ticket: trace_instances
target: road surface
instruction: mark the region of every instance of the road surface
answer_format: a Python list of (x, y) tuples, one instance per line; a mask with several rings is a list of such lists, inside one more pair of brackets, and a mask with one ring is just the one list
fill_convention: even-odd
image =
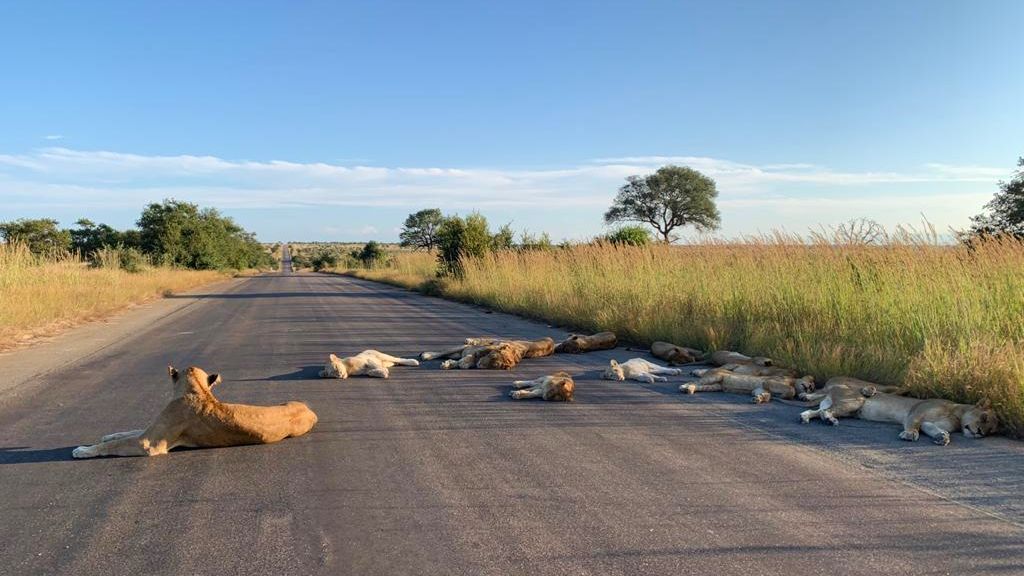
[[(435, 361), (418, 368), (394, 368), (391, 379), (319, 380), (316, 374), (328, 353), (351, 354), (370, 347), (407, 357), (475, 335), (528, 337), (565, 335), (563, 331), (533, 322), (345, 277), (286, 272), (246, 279), (192, 297), (182, 310), (135, 328), (92, 355), (68, 363), (51, 356), (51, 370), (9, 389), (0, 403), (0, 574), (128, 574), (601, 574), (1024, 574), (1023, 444), (1001, 438), (972, 441), (957, 435), (949, 448), (898, 442), (894, 427), (851, 420), (838, 427), (798, 424), (794, 406), (753, 406), (743, 397), (718, 394), (683, 396), (675, 384), (653, 385), (599, 380), (600, 369), (611, 358), (626, 359), (640, 354), (624, 350), (525, 361), (514, 372), (440, 371)], [(274, 445), (178, 451), (163, 457), (71, 460), (71, 449), (109, 432), (144, 427), (168, 399), (167, 363), (182, 367), (193, 364), (224, 375), (217, 394), (225, 401), (264, 403), (304, 400), (320, 415), (311, 434)], [(508, 400), (510, 380), (534, 377), (562, 368), (577, 375), (577, 402), (568, 404)], [(22, 352), (0, 357), (0, 367), (19, 362)]]

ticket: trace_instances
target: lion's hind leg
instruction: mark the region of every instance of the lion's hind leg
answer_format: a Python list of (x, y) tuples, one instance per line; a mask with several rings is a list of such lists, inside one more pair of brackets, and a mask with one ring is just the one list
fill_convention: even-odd
[(691, 394), (699, 392), (719, 392), (723, 391), (723, 387), (721, 383), (706, 383), (696, 382), (682, 385), (685, 386)]
[(526, 388), (542, 385), (543, 378), (539, 378), (534, 380), (519, 380), (513, 381), (512, 386), (517, 389)]
[(377, 358), (383, 362), (390, 363), (394, 365), (411, 366), (419, 366), (419, 361), (414, 359), (408, 359), (402, 358), (379, 352), (377, 352)]

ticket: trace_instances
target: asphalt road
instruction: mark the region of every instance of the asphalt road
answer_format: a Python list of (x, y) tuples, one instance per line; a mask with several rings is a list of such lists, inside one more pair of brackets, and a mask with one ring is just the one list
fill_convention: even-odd
[[(949, 448), (898, 442), (895, 427), (849, 420), (838, 427), (796, 424), (798, 407), (752, 405), (744, 398), (719, 394), (682, 396), (677, 384), (646, 385), (599, 380), (600, 367), (613, 357), (623, 360), (639, 354), (626, 350), (528, 360), (512, 372), (440, 371), (435, 361), (416, 368), (395, 367), (391, 379), (319, 380), (315, 375), (328, 353), (351, 354), (370, 347), (406, 357), (474, 335), (533, 337), (565, 332), (533, 322), (348, 278), (310, 274), (278, 274), (247, 279), (208, 293), (181, 311), (129, 334), (89, 357), (65, 364), (55, 357), (53, 370), (19, 385), (0, 406), (0, 574), (719, 574), (1024, 574), (1023, 444), (1003, 439), (968, 440), (957, 434)], [(110, 432), (144, 427), (169, 398), (165, 367), (170, 362), (181, 367), (193, 364), (224, 375), (218, 394), (224, 401), (275, 403), (303, 399), (319, 414), (319, 424), (309, 435), (272, 445), (174, 452), (164, 457), (71, 460), (71, 449)], [(567, 404), (508, 400), (509, 381), (543, 374), (565, 368), (577, 376), (577, 402)]]

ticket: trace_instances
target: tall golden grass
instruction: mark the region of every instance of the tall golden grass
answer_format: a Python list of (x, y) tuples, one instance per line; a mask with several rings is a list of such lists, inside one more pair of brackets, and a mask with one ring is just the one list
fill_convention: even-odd
[(584, 330), (612, 330), (636, 344), (664, 340), (707, 350), (728, 349), (768, 356), (812, 374), (821, 381), (835, 375), (851, 375), (879, 383), (908, 383), (914, 394), (970, 402), (986, 396), (993, 400), (1011, 435), (1024, 436), (1024, 244), (1010, 239), (969, 248), (907, 237), (885, 246), (834, 245), (825, 241), (776, 236), (735, 243), (710, 243), (682, 246), (621, 247), (601, 244), (534, 252), (503, 251), (465, 262), (464, 278), (435, 281), (433, 259), (429, 254), (396, 254), (394, 268), (353, 271), (358, 276), (395, 283)]
[(128, 306), (159, 297), (167, 292), (181, 291), (226, 278), (227, 273), (146, 267), (140, 272), (130, 273), (119, 268), (117, 255), (109, 251), (101, 261), (102, 267), (94, 268), (76, 256), (69, 255), (53, 258), (39, 258), (22, 245), (0, 244), (0, 350), (7, 349), (34, 338), (53, 334), (71, 325), (103, 317)]

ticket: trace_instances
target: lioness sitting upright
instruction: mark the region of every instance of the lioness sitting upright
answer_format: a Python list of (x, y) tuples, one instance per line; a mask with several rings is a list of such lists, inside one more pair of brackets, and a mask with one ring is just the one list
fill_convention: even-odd
[(389, 378), (389, 368), (396, 365), (409, 366), (418, 366), (419, 362), (414, 359), (405, 359), (385, 354), (375, 350), (366, 350), (354, 356), (339, 359), (334, 353), (330, 354), (324, 369), (318, 374), (322, 378), (336, 378), (345, 379), (350, 376), (363, 375), (380, 378)]
[(89, 458), (99, 456), (150, 456), (161, 455), (176, 447), (220, 447), (277, 442), (285, 438), (304, 435), (317, 423), (317, 415), (305, 404), (297, 401), (275, 406), (260, 406), (222, 403), (212, 395), (211, 387), (220, 382), (221, 378), (216, 374), (209, 375), (198, 367), (189, 367), (183, 379), (175, 368), (169, 366), (168, 370), (173, 386), (173, 397), (153, 423), (146, 429), (115, 433), (103, 436), (98, 444), (78, 447), (72, 452), (73, 458)]
[(574, 382), (571, 376), (567, 372), (559, 371), (557, 373), (532, 380), (522, 380), (514, 381), (512, 385), (514, 389), (510, 394), (511, 398), (516, 399), (541, 398), (547, 401), (572, 401), (574, 392)]
[(678, 365), (694, 363), (701, 360), (705, 356), (702, 351), (690, 348), (682, 347), (667, 342), (657, 341), (651, 344), (651, 354), (657, 358), (665, 361), (670, 365)]
[(501, 340), (486, 338), (466, 338), (466, 344), (450, 349), (434, 352), (423, 352), (420, 356), (422, 360), (446, 359), (441, 365), (441, 369), (469, 369), (473, 368), (486, 369), (510, 369), (517, 365), (522, 359), (549, 356), (554, 352), (554, 341), (550, 338), (546, 337), (535, 341), (521, 340)]
[(635, 358), (619, 364), (614, 358), (610, 362), (609, 366), (602, 374), (602, 379), (622, 381), (629, 379), (649, 383), (668, 380), (660, 374), (677, 375), (682, 373), (681, 369), (664, 367), (641, 358)]
[(577, 334), (573, 334), (557, 345), (554, 349), (555, 353), (582, 353), (601, 350), (612, 349), (617, 346), (617, 336), (612, 332), (606, 331), (588, 336)]
[(933, 443), (944, 446), (950, 442), (950, 433), (960, 430), (968, 438), (980, 438), (995, 433), (998, 428), (998, 419), (988, 400), (984, 399), (974, 405), (954, 403), (950, 401), (938, 399), (918, 399), (883, 393), (879, 393), (865, 400), (857, 415), (860, 419), (873, 421), (898, 423), (904, 427), (899, 436), (903, 440), (918, 441), (920, 431), (933, 439)]
[(722, 368), (704, 370), (695, 370), (691, 373), (701, 378), (698, 382), (681, 384), (679, 391), (688, 393), (720, 391), (733, 393), (750, 394), (754, 402), (759, 404), (769, 402), (773, 396), (785, 399), (791, 399), (803, 392), (813, 391), (815, 387), (813, 376), (808, 375), (798, 379), (788, 375), (756, 375), (740, 373)]

